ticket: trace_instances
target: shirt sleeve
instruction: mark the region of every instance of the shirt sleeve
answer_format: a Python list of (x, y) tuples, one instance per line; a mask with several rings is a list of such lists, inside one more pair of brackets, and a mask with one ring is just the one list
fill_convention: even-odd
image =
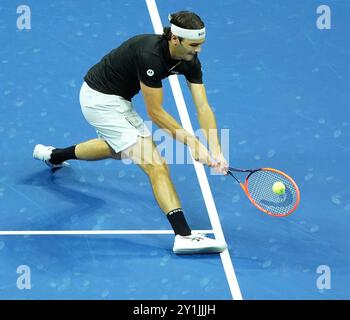
[(202, 71), (201, 64), (197, 56), (191, 63), (191, 64), (188, 65), (185, 70), (184, 75), (187, 80), (192, 83), (201, 84), (203, 83), (202, 75)]
[(153, 88), (161, 88), (162, 86), (161, 69), (162, 67), (159, 61), (159, 57), (151, 53), (142, 53), (139, 57), (136, 62), (137, 75), (139, 80), (146, 85)]

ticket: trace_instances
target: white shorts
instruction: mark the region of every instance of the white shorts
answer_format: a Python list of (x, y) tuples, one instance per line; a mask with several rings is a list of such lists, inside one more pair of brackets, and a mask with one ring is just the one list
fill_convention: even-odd
[(143, 120), (134, 109), (132, 103), (120, 96), (101, 93), (89, 87), (85, 81), (80, 89), (80, 101), (82, 112), (86, 120), (94, 127), (99, 138), (105, 140), (114, 150), (117, 153), (126, 149), (136, 143), (138, 136), (144, 137), (148, 137), (151, 135)]

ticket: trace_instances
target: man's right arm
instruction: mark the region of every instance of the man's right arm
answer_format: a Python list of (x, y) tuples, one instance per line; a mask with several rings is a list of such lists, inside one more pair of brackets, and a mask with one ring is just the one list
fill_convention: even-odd
[(155, 124), (161, 128), (166, 130), (171, 135), (175, 138), (182, 142), (186, 144), (194, 137), (184, 129), (182, 127), (170, 114), (165, 111), (162, 105), (163, 101), (163, 93), (162, 88), (154, 88), (147, 86), (141, 82), (140, 83), (141, 89), (143, 94), (148, 114), (151, 119)]
[(144, 97), (148, 115), (155, 124), (169, 133), (174, 138), (183, 143), (188, 145), (191, 148), (194, 158), (202, 163), (209, 165), (211, 165), (210, 157), (208, 151), (199, 141), (196, 137), (184, 129), (169, 113), (165, 111), (162, 105), (163, 103), (163, 93), (162, 88), (153, 88), (146, 85), (141, 82), (140, 83), (141, 90)]

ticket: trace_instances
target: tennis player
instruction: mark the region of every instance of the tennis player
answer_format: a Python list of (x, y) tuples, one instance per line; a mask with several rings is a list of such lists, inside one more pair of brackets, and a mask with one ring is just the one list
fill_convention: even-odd
[[(157, 150), (150, 133), (143, 120), (134, 109), (132, 98), (141, 90), (150, 119), (158, 126), (189, 147), (195, 160), (226, 174), (228, 165), (221, 151), (217, 132), (214, 138), (208, 139), (209, 130), (217, 130), (215, 116), (207, 100), (205, 88), (203, 84), (201, 66), (198, 55), (205, 40), (206, 33), (204, 24), (200, 17), (194, 13), (185, 10), (169, 15), (170, 27), (165, 27), (163, 35), (137, 35), (126, 41), (103, 57), (101, 61), (94, 65), (86, 74), (80, 92), (81, 110), (87, 122), (93, 126), (97, 133), (97, 138), (65, 148), (57, 148), (40, 144), (34, 147), (33, 157), (43, 161), (53, 169), (66, 164), (66, 160), (76, 159), (92, 161), (109, 158), (118, 159), (126, 157), (134, 162), (148, 175), (156, 201), (168, 219), (175, 233), (173, 252), (177, 254), (218, 253), (228, 248), (224, 242), (193, 232), (186, 221), (180, 201), (170, 176), (168, 166)], [(197, 110), (199, 123), (209, 141), (209, 150), (193, 135), (185, 130), (163, 107), (163, 99), (162, 80), (172, 74), (181, 74), (185, 76)]]

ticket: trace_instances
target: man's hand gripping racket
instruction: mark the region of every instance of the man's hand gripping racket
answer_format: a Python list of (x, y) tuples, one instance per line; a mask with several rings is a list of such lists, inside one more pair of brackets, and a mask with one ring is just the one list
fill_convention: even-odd
[[(239, 184), (249, 199), (255, 207), (267, 214), (278, 217), (288, 216), (296, 210), (300, 201), (300, 193), (297, 185), (292, 178), (285, 173), (281, 171), (271, 168), (245, 169), (241, 169), (229, 167), (225, 159), (222, 154), (211, 157), (207, 149), (199, 144), (199, 147), (193, 149), (193, 153), (195, 160), (207, 165), (212, 168), (218, 173), (227, 174), (233, 177)], [(247, 174), (244, 184), (232, 172), (245, 173)]]

